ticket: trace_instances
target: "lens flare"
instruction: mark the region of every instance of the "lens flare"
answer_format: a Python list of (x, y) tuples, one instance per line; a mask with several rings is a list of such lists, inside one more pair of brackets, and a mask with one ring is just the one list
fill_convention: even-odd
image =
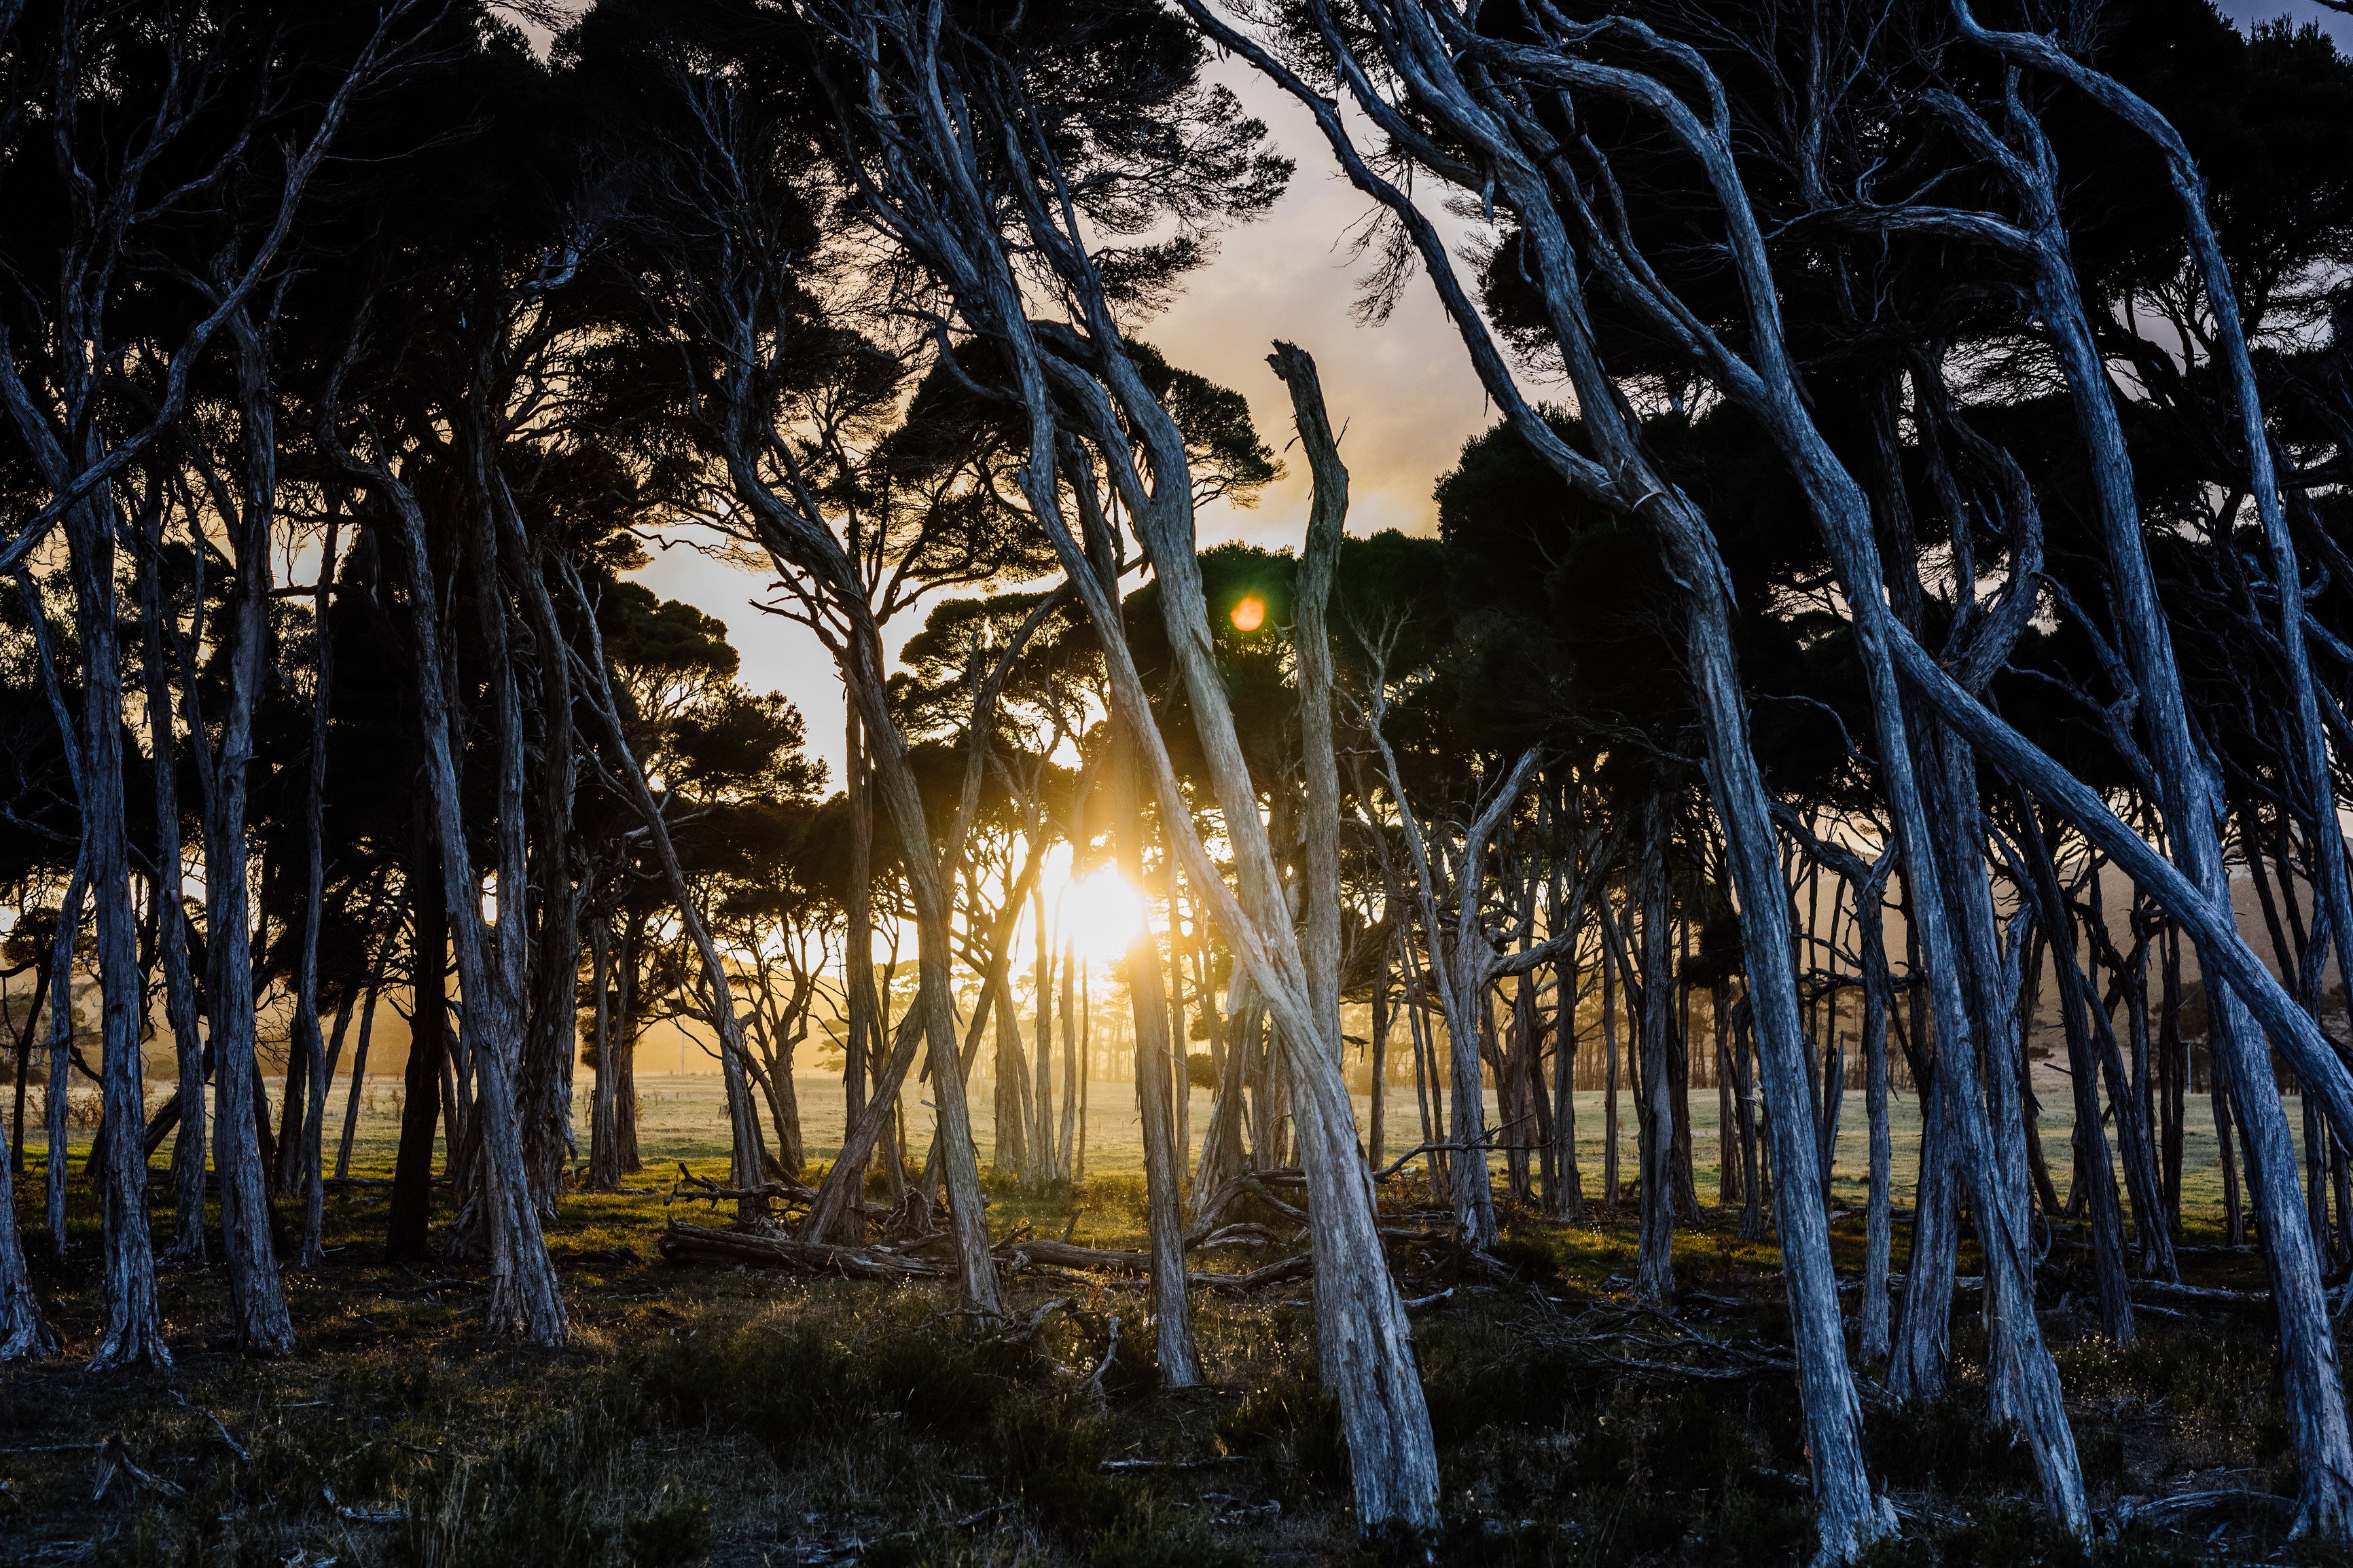
[(1240, 632), (1250, 633), (1258, 630), (1265, 622), (1266, 607), (1262, 599), (1254, 595), (1240, 599), (1230, 613), (1231, 625)]

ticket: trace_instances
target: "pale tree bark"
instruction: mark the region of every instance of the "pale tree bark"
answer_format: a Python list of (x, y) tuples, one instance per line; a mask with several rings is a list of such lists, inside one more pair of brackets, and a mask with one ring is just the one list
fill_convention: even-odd
[[(329, 1066), (318, 1013), (318, 942), (324, 911), (326, 780), (334, 663), (329, 614), (341, 516), (330, 518), (312, 604), (315, 660), (304, 799), (304, 902), (297, 964), (296, 1005), (291, 1048), (300, 1050), (307, 1066), (307, 1100), (292, 1154), (300, 1163), (304, 1215), (297, 1266), (312, 1269), (323, 1263), (323, 1179), (320, 1138), (322, 1131)], [(288, 1090), (290, 1121), (295, 1085), (290, 1073)]]
[(1310, 513), (1293, 589), (1294, 636), (1305, 814), (1303, 825), (1303, 949), (1311, 1005), (1334, 1020), (1332, 1033), (1337, 1037), (1341, 943), (1339, 840), (1340, 790), (1332, 725), (1333, 667), (1327, 614), (1348, 508), (1348, 472), (1340, 456), (1313, 357), (1293, 344), (1278, 341), (1267, 361), (1290, 394), (1299, 441), (1310, 462), (1314, 483)]
[(59, 1352), (59, 1342), (47, 1324), (29, 1279), (29, 1271), (16, 1217), (14, 1184), (15, 1150), (12, 1144), (6, 1159), (0, 1159), (0, 1363), (52, 1356)]
[[(330, 414), (321, 429), (332, 454), (384, 503), (396, 533), (408, 602), (425, 788), (421, 805), (464, 999), (468, 1061), (475, 1089), (470, 1131), (481, 1152), (480, 1176), (492, 1274), (485, 1326), (547, 1346), (569, 1342), (568, 1318), (524, 1167), (514, 1090), (527, 925), (522, 813), (523, 781), (522, 720), (514, 674), (505, 646), (505, 609), (492, 519), (480, 516), (465, 550), (480, 571), (475, 592), (498, 603), (480, 605), (491, 646), (490, 682), (496, 741), (498, 929), (486, 930), (458, 773), (455, 721), (447, 679), (448, 642), (424, 511), (413, 489), (382, 459), (356, 456), (339, 438), (331, 393)], [(480, 511), (495, 504), (491, 487), (477, 480)], [(453, 1129), (450, 1166), (458, 1173), (463, 1158)], [(426, 1030), (438, 1026), (420, 1010), (416, 1024)], [(438, 952), (419, 962), (440, 963)]]
[[(96, 916), (98, 968), (101, 993), (102, 1088), (107, 1160), (101, 1185), (107, 1322), (91, 1369), (140, 1364), (168, 1366), (146, 1207), (145, 1114), (141, 1037), (146, 976), (139, 960), (125, 807), (121, 666), (116, 584), (113, 500), (103, 489), (66, 518), (84, 655), (83, 713), (79, 800), (84, 847)], [(52, 1163), (62, 1165), (62, 1147), (51, 1150)]]
[[(1205, 1381), (1193, 1334), (1185, 1254), (1182, 1183), (1173, 1109), (1169, 1017), (1158, 945), (1148, 921), (1142, 921), (1124, 958), (1134, 1026), (1137, 1098), (1143, 1132), (1157, 1360), (1162, 1386), (1171, 1389), (1196, 1388)], [(1115, 731), (1110, 738), (1108, 784), (1116, 851), (1122, 871), (1133, 888), (1145, 887), (1142, 820), (1133, 741)], [(1172, 908), (1170, 942), (1177, 940)]]
[[(1599, 462), (1567, 447), (1526, 402), (1463, 289), (1440, 237), (1408, 197), (1362, 159), (1334, 103), (1196, 0), (1183, 0), (1197, 25), (1282, 86), (1315, 120), (1352, 182), (1395, 215), (1432, 278), (1487, 389), (1525, 440), (1577, 490), (1657, 522), (1672, 568), (1689, 589), (1686, 632), (1690, 672), (1708, 735), (1708, 774), (1741, 902), (1766, 1097), (1770, 1106), (1784, 1255), (1819, 1509), (1818, 1528), (1823, 1555), (1844, 1560), (1894, 1528), (1892, 1512), (1872, 1489), (1862, 1461), (1860, 1407), (1848, 1367), (1823, 1213), (1818, 1204), (1787, 897), (1780, 884), (1767, 802), (1748, 741), (1746, 710), (1732, 647), (1729, 584), (1705, 527), (1685, 499), (1651, 469), (1626, 419), (1619, 391), (1601, 367), (1579, 300), (1565, 292), (1556, 269), (1547, 294), (1556, 334), (1577, 387), (1588, 434), (1603, 450)], [(1357, 75), (1348, 85), (1362, 108), (1409, 147), (1426, 145)], [(1533, 171), (1520, 167), (1513, 194), (1528, 222), (1543, 216)], [(1487, 115), (1473, 110), (1457, 124), (1499, 154), (1503, 149)], [(1433, 85), (1419, 68), (1444, 51), (1417, 42), (1416, 86)], [(1316, 24), (1337, 58), (1346, 52), (1320, 7)], [(1551, 248), (1565, 259), (1567, 245), (1556, 228)]]
[[(2228, 873), (2209, 802), (2209, 769), (2192, 734), (2134, 497), (2131, 469), (2107, 375), (2084, 317), (2053, 187), (2052, 159), (2031, 116), (2014, 113), (2033, 161), (2005, 160), (2029, 216), (2042, 310), (2057, 338), (2084, 430), (2118, 601), (2116, 618), (2137, 685), (2165, 796), (2165, 818), (2175, 856), (2219, 917), (2232, 907)], [(2353, 1530), (2353, 1436), (2311, 1227), (2295, 1188), (2291, 1138), (2263, 1047), (2233, 976), (2211, 990), (2214, 1042), (2228, 1067), (2254, 1157), (2253, 1176), (2279, 1327), (2289, 1421), (2301, 1472), (2295, 1530), (2341, 1537)], [(1965, 35), (2004, 57), (2066, 78), (2159, 145), (2186, 217), (2192, 258), (2200, 268), (2229, 367), (2255, 499), (2272, 558), (2295, 708), (2294, 773), (2313, 828), (2319, 887), (2336, 921), (2340, 965), (2353, 953), (2353, 899), (2347, 898), (2343, 847), (2304, 642), (2301, 575), (2282, 510), (2269, 440), (2230, 275), (2208, 215), (2201, 179), (2184, 144), (2161, 115), (2105, 75), (2088, 70), (2045, 38), (1980, 28), (1963, 0), (1954, 5)], [(2303, 1072), (2302, 1031), (2279, 1041)], [(2212, 975), (2222, 967), (2201, 945), (2201, 970)]]
[[(2027, 149), (2016, 153), (1964, 109), (1951, 119), (2004, 174), (2026, 213), (2023, 228), (1973, 216), (1970, 232), (2005, 246), (2032, 266), (2040, 310), (2052, 335), (2077, 413), (2116, 601), (2116, 621), (2164, 805), (2174, 864), (2140, 870), (2160, 857), (2096, 801), (2078, 809), (2089, 793), (1990, 717), (1969, 711), (1947, 714), (1981, 749), (2060, 808), (2194, 931), (2212, 994), (2215, 1051), (2234, 1086), (2253, 1086), (2238, 1099), (2242, 1126), (2256, 1155), (2252, 1173), (2280, 1321), (2290, 1420), (2302, 1477), (2298, 1526), (2337, 1535), (2353, 1524), (2353, 1436), (2348, 1433), (2339, 1370), (2320, 1289), (2318, 1259), (2295, 1175), (2289, 1131), (2249, 1008), (2252, 1005), (2344, 1135), (2348, 1087), (2345, 1066), (2316, 1040), (2314, 1025), (2248, 951), (2230, 917), (2228, 874), (2209, 802), (2210, 774), (2191, 730), (2172, 647), (2142, 532), (2133, 474), (2108, 376), (2076, 283), (2048, 146), (2033, 116), (2013, 108), (2008, 118)], [(1913, 672), (1911, 650), (1895, 649), (1913, 679), (1939, 708), (1955, 708), (1944, 673)]]
[[(984, 192), (974, 134), (1018, 166), (1009, 184), (1029, 194), (1052, 190), (1070, 221), (1069, 190), (1031, 162), (1053, 152), (1035, 142), (1015, 84), (980, 58), (987, 92), (983, 123), (948, 114), (947, 97), (965, 102), (979, 84), (932, 52), (913, 60), (883, 47), (882, 27), (921, 29), (914, 16), (889, 5), (824, 16), (863, 68), (860, 86), (882, 111), (863, 123), (886, 141), (879, 175), (859, 163), (871, 213), (955, 289), (962, 314), (998, 349), (1029, 427), (1020, 489), (1085, 606), (1103, 647), (1115, 709), (1138, 742), (1165, 830), (1274, 1015), (1308, 1187), (1320, 1359), (1349, 1444), (1360, 1526), (1428, 1528), (1438, 1523), (1436, 1460), (1403, 1310), (1381, 1249), (1371, 1184), (1358, 1153), (1335, 1031), (1310, 1001), (1305, 971), (1210, 640), (1193, 528), (1190, 462), (1183, 436), (1127, 357), (1083, 240), (1039, 205), (1008, 215)], [(1239, 898), (1200, 842), (1121, 626), (1120, 610), (1065, 519), (1060, 479), (1064, 395), (1077, 403), (1074, 428), (1096, 451), (1159, 579), (1162, 611), (1240, 876)], [(1029, 315), (1001, 232), (1007, 223), (1024, 228), (1079, 304), (1086, 342), (1078, 361), (1047, 349)]]
[[(2007, 1093), (1991, 1054), (1981, 1075), (1972, 1012), (1961, 990), (1967, 960), (1947, 897), (1958, 895), (1965, 919), (1982, 894), (1982, 867), (1972, 873), (1979, 886), (1947, 889), (1894, 675), (1912, 640), (1890, 615), (1864, 498), (1814, 426), (1786, 356), (1776, 283), (1732, 153), (1723, 112), (1707, 123), (1654, 79), (1550, 49), (1496, 44), (1502, 64), (1545, 89), (1594, 91), (1651, 116), (1700, 166), (1726, 225), (1727, 249), (1746, 306), (1748, 358), (1743, 359), (1662, 288), (1641, 261), (1597, 227), (1577, 179), (1562, 164), (1549, 132), (1508, 96), (1464, 85), (1437, 36), (1452, 23), (1437, 8), (1408, 7), (1382, 48), (1418, 100), (1444, 112), (1521, 222), (1536, 260), (1546, 303), (1581, 396), (1591, 435), (1595, 405), (1616, 406), (1614, 390), (1591, 352), (1570, 218), (1584, 239), (1582, 255), (1608, 275), (1609, 284), (1758, 418), (1806, 490), (1852, 606), (1878, 738), (1878, 756), (1915, 899), (1952, 1096), (1953, 1131), (1989, 1236), (1988, 1278), (1999, 1385), (2027, 1435), (2049, 1508), (2072, 1531), (2088, 1527), (2081, 1476), (2050, 1355), (2032, 1311), (2018, 1221), (2002, 1202), (2006, 1185), (1987, 1121), (1987, 1093)], [(1418, 136), (1374, 95), (1358, 97), (1392, 133)], [(1797, 1172), (1777, 1158), (1778, 1192), (1786, 1199)], [(1681, 63), (1718, 93), (1704, 64), (1688, 53)], [(1727, 825), (1737, 864), (1741, 832)], [(1725, 753), (1712, 745), (1709, 762), (1721, 767)], [(1775, 1108), (1777, 1143), (1786, 1131)], [(1713, 545), (1694, 540), (1704, 560)]]
[[(242, 418), (242, 489), (232, 521), (237, 577), (231, 613), (225, 712), (220, 719), (218, 749), (209, 763), (206, 842), (209, 1025), (215, 1079), (215, 1161), (237, 1338), (248, 1348), (269, 1355), (291, 1350), (294, 1337), (278, 1279), (265, 1170), (252, 1109), (258, 1089), (248, 818), (255, 717), (265, 679), (276, 500), (275, 402), (262, 328), (241, 310), (233, 314)], [(192, 738), (207, 734), (188, 653), (184, 649), (182, 697)]]
[(142, 546), (136, 566), (142, 626), (145, 691), (156, 827), (156, 863), (153, 895), (158, 906), (158, 948), (164, 972), (165, 1012), (175, 1047), (179, 1113), (172, 1163), (175, 1198), (174, 1239), (164, 1256), (169, 1261), (202, 1264), (206, 1254), (204, 1216), (206, 1182), (206, 1056), (189, 952), (183, 874), (182, 828), (171, 674), (173, 660), (166, 646), (161, 507), (150, 505), (142, 511)]

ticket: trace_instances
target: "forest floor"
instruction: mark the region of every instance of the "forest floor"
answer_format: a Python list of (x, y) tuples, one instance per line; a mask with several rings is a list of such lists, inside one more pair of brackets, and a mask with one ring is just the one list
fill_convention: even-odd
[[(1212, 1386), (1183, 1397), (1156, 1394), (1141, 1286), (1108, 1277), (1016, 1277), (1015, 1308), (1067, 1300), (1025, 1340), (962, 1317), (947, 1283), (884, 1284), (665, 1263), (655, 1247), (673, 1215), (723, 1225), (649, 1169), (620, 1194), (568, 1196), (550, 1237), (576, 1331), (572, 1349), (535, 1352), (483, 1337), (479, 1265), (386, 1266), (381, 1259), (384, 1188), (351, 1186), (332, 1199), (326, 1267), (283, 1274), (301, 1342), (290, 1357), (257, 1361), (229, 1343), (223, 1269), (169, 1268), (162, 1277), (174, 1368), (93, 1376), (79, 1370), (102, 1329), (96, 1219), (79, 1192), (65, 1263), (37, 1226), (26, 1244), (68, 1358), (0, 1373), (0, 1562), (478, 1568), (721, 1564), (1315, 1564), (1372, 1562), (1350, 1519), (1345, 1457), (1317, 1376), (1305, 1286), (1197, 1294), (1198, 1332)], [(1774, 1251), (1739, 1239), (1732, 1214), (1677, 1236), (1678, 1301), (1671, 1318), (1630, 1308), (1631, 1211), (1568, 1226), (1511, 1213), (1499, 1276), (1433, 1243), (1398, 1246), (1394, 1258), (1415, 1294), (1450, 1293), (1413, 1312), (1451, 1518), (1434, 1560), (1466, 1564), (1802, 1563), (1810, 1539), (1806, 1467)], [(2264, 1318), (2243, 1306), (2186, 1303), (2143, 1314), (2140, 1343), (2122, 1352), (2095, 1334), (2088, 1282), (2062, 1239), (2040, 1285), (2103, 1535), (2083, 1547), (2038, 1523), (2027, 1457), (1983, 1422), (1982, 1343), (1963, 1295), (1950, 1395), (1906, 1409), (1869, 1395), (1870, 1455), (1902, 1510), (1904, 1535), (1873, 1553), (1879, 1564), (2353, 1562), (2281, 1537), (2292, 1475)], [(1040, 1199), (992, 1192), (991, 1235), (1023, 1226), (1104, 1247), (1141, 1243), (1141, 1184), (1119, 1174)], [(2213, 1248), (2190, 1255), (2198, 1284), (2260, 1290), (2257, 1255)], [(1836, 1224), (1841, 1269), (1860, 1268), (1860, 1218)], [(1103, 1360), (1114, 1316), (1124, 1327), (1097, 1397), (1082, 1376)]]

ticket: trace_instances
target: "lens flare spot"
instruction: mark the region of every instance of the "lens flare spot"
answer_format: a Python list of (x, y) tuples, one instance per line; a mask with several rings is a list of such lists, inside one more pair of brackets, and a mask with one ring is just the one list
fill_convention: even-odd
[(1234, 606), (1229, 616), (1232, 625), (1239, 632), (1250, 633), (1260, 629), (1264, 623), (1267, 606), (1262, 599), (1255, 595), (1242, 597)]

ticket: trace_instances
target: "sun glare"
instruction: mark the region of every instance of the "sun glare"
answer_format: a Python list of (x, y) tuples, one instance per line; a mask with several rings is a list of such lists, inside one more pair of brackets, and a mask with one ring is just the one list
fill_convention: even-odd
[(1124, 957), (1143, 929), (1145, 917), (1143, 902), (1132, 887), (1115, 871), (1107, 868), (1070, 884), (1062, 907), (1063, 926), (1082, 958), (1107, 962)]
[(1248, 595), (1238, 601), (1230, 613), (1231, 625), (1239, 631), (1245, 633), (1254, 632), (1263, 625), (1266, 612), (1265, 601), (1255, 595)]

